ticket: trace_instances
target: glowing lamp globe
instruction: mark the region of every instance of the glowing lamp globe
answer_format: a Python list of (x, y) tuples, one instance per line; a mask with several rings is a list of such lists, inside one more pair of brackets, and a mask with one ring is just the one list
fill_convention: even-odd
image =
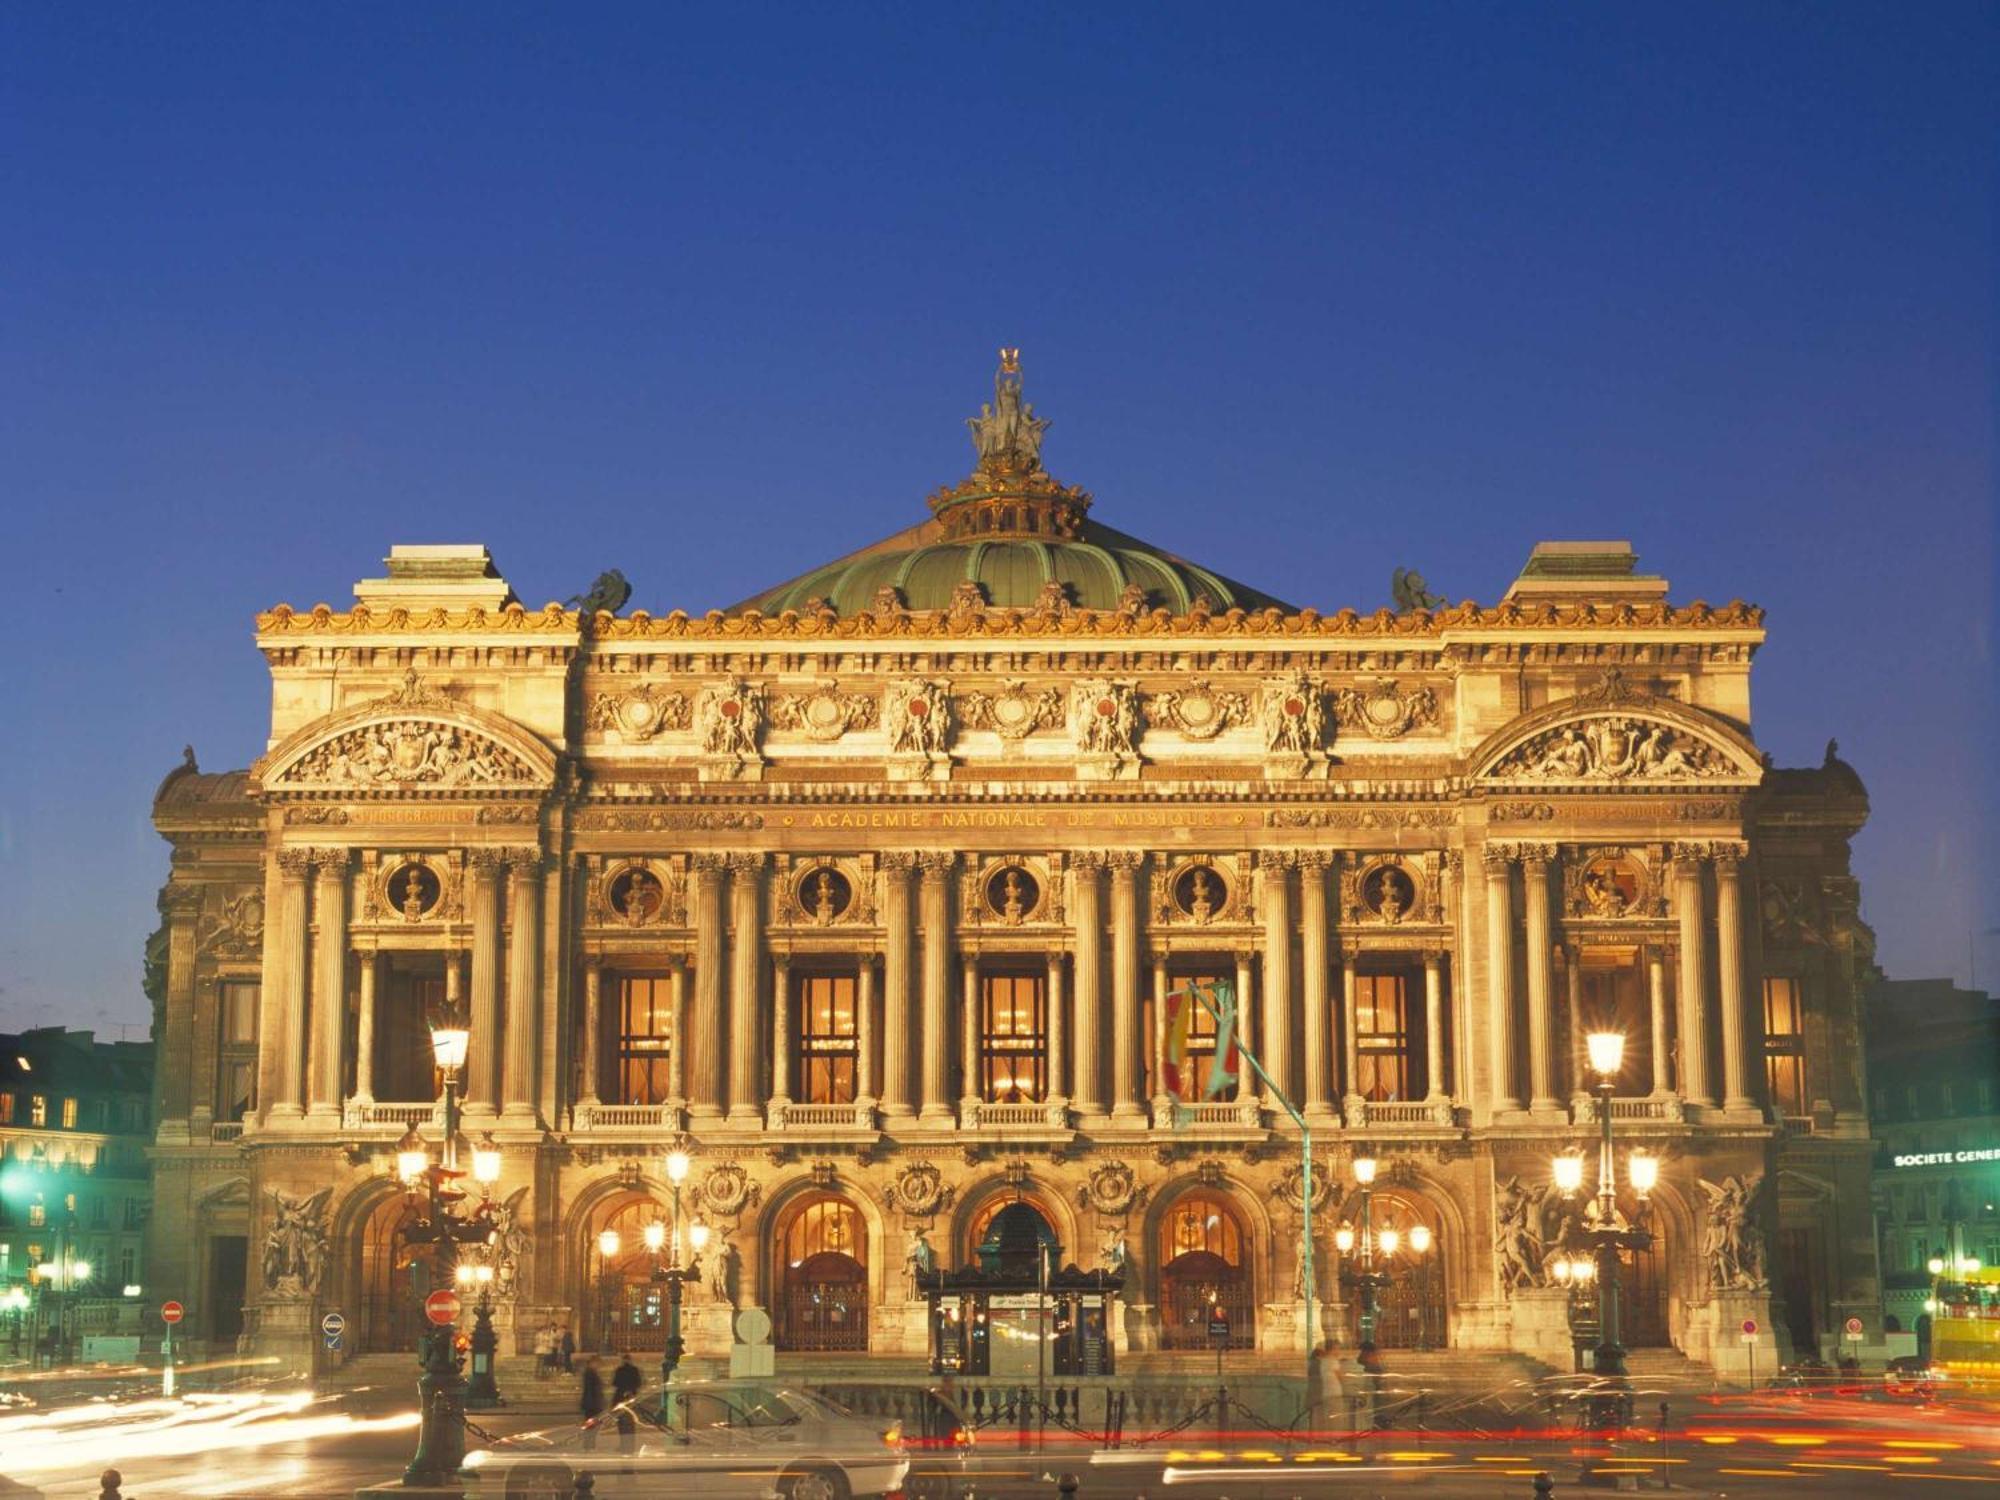
[(699, 1252), (704, 1249), (710, 1236), (710, 1229), (705, 1223), (697, 1222), (691, 1228), (689, 1232), (690, 1241), (695, 1251)]
[(1426, 1254), (1432, 1245), (1432, 1233), (1427, 1225), (1419, 1223), (1412, 1226), (1408, 1238), (1411, 1250), (1418, 1255)]
[(617, 1230), (607, 1228), (598, 1235), (597, 1244), (601, 1255), (607, 1258), (617, 1255), (621, 1245), (621, 1238)]
[(472, 1149), (472, 1174), (477, 1182), (489, 1185), (497, 1181), (501, 1175), (502, 1155), (499, 1149), (488, 1140), (484, 1140)]
[(676, 1151), (668, 1154), (665, 1161), (665, 1169), (669, 1181), (677, 1186), (685, 1182), (690, 1172), (690, 1159), (686, 1152)]
[(1393, 1228), (1385, 1228), (1378, 1233), (1378, 1242), (1381, 1252), (1386, 1256), (1391, 1256), (1395, 1254), (1401, 1241), (1400, 1232)]
[(664, 1246), (666, 1234), (665, 1225), (657, 1221), (645, 1225), (643, 1232), (643, 1239), (647, 1249), (656, 1255)]
[(1573, 1194), (1580, 1189), (1583, 1179), (1583, 1159), (1573, 1152), (1554, 1157), (1552, 1164), (1554, 1182), (1558, 1190), (1566, 1194)]
[(1335, 1231), (1334, 1240), (1336, 1247), (1343, 1255), (1352, 1250), (1354, 1242), (1354, 1231), (1350, 1226), (1343, 1224)]
[(1631, 1155), (1628, 1165), (1628, 1174), (1633, 1190), (1642, 1198), (1647, 1197), (1657, 1185), (1659, 1172), (1659, 1161), (1657, 1157), (1643, 1150), (1635, 1150)]
[(464, 1065), (469, 1047), (469, 1030), (453, 1027), (442, 1027), (432, 1029), (431, 1038), (436, 1066), (446, 1071), (454, 1071)]
[(1357, 1183), (1363, 1186), (1371, 1185), (1376, 1180), (1378, 1165), (1376, 1159), (1364, 1156), (1355, 1158), (1352, 1164), (1353, 1174)]
[(1942, 1275), (1945, 1269), (1945, 1261), (1939, 1257), (1931, 1257), (1927, 1263), (1927, 1271), (1933, 1276)]
[(1589, 1034), (1586, 1043), (1590, 1065), (1598, 1074), (1607, 1079), (1616, 1075), (1621, 1068), (1625, 1042), (1624, 1034), (1614, 1031), (1602, 1031)]

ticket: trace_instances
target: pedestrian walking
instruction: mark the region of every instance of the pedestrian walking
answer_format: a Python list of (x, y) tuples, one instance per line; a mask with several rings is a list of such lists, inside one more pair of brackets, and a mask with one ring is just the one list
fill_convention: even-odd
[(548, 1323), (536, 1334), (535, 1351), (537, 1357), (536, 1372), (538, 1381), (553, 1378), (557, 1361), (557, 1337), (554, 1323)]
[(583, 1446), (587, 1449), (595, 1449), (597, 1431), (605, 1406), (604, 1386), (595, 1357), (587, 1357), (583, 1363), (579, 1407), (583, 1423)]
[(615, 1421), (619, 1437), (620, 1453), (632, 1453), (636, 1445), (636, 1422), (631, 1405), (638, 1394), (644, 1377), (626, 1352), (613, 1372), (612, 1389)]
[(558, 1341), (558, 1348), (562, 1370), (566, 1375), (574, 1372), (573, 1362), (576, 1349), (576, 1341), (570, 1328), (565, 1323), (560, 1330)]

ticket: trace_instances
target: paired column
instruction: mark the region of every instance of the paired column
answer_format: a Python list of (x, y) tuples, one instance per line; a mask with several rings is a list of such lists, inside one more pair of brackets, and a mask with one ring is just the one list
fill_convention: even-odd
[(276, 938), (273, 962), (266, 967), (265, 985), (275, 998), (276, 1025), (264, 1039), (272, 1065), (273, 1083), (268, 1119), (297, 1121), (303, 1117), (303, 1064), (306, 1023), (305, 991), (308, 893), (306, 880), (313, 864), (310, 850), (294, 848), (280, 850), (275, 857), (280, 871), (280, 899), (275, 919)]
[(961, 1120), (971, 1119), (971, 1109), (983, 1098), (982, 1080), (979, 1075), (978, 1042), (980, 1031), (980, 975), (977, 957), (971, 954), (962, 954), (961, 959), (962, 996), (960, 1036), (961, 1054)]
[(1106, 855), (1110, 873), (1113, 958), (1113, 1119), (1143, 1123), (1145, 1113), (1138, 1102), (1136, 1075), (1139, 1043), (1139, 919), (1135, 875), (1145, 856), (1141, 850), (1113, 850)]
[(378, 956), (373, 950), (359, 954), (359, 986), (354, 1099), (362, 1103), (373, 1103), (373, 1060), (377, 997)]
[(896, 850), (882, 856), (885, 947), (883, 962), (884, 1021), (882, 1034), (883, 1068), (881, 1106), (883, 1115), (892, 1121), (912, 1117), (909, 1050), (912, 1032), (911, 997), (912, 900), (911, 876), (916, 856)]
[(762, 1056), (759, 993), (762, 964), (762, 887), (766, 856), (760, 852), (730, 853), (732, 930), (730, 962), (729, 1095), (727, 1118), (732, 1123), (754, 1128), (764, 1121), (758, 1098)]
[(1099, 1043), (1102, 1011), (1101, 962), (1103, 928), (1099, 874), (1104, 864), (1104, 855), (1085, 851), (1071, 860), (1074, 958), (1074, 1080), (1072, 1100), (1079, 1116), (1097, 1116), (1103, 1113), (1100, 1091)]
[(1359, 1089), (1357, 996), (1358, 984), (1358, 950), (1349, 945), (1344, 945), (1341, 975), (1342, 991), (1342, 1053), (1345, 1114), (1350, 1122), (1357, 1122), (1362, 1118), (1364, 1101)]
[[(600, 1071), (602, 1054), (602, 999), (603, 965), (594, 959), (586, 962), (584, 977), (584, 1009), (579, 1091), (578, 1103), (588, 1105), (600, 1103)], [(685, 1042), (679, 1023), (680, 1019), (677, 1013), (673, 1019), (670, 1057), (676, 1073), (680, 1071)]]
[(1330, 1115), (1332, 1102), (1331, 1067), (1328, 1032), (1329, 1002), (1327, 989), (1328, 969), (1327, 852), (1315, 849), (1298, 851), (1296, 859), (1300, 874), (1301, 937), (1303, 972), (1304, 1111), (1309, 1115)]
[(468, 851), (467, 865), (471, 880), (471, 910), (472, 934), (466, 1109), (469, 1115), (492, 1116), (499, 1103), (500, 1007), (502, 927), (500, 882), (503, 859), (499, 850), (484, 848)]
[(1724, 846), (1715, 851), (1717, 903), (1719, 1004), (1721, 1008), (1721, 1037), (1723, 1050), (1724, 1108), (1732, 1110), (1752, 1110), (1755, 1105), (1747, 1087), (1746, 1068), (1740, 889), (1741, 850)]
[(691, 1122), (718, 1121), (722, 1114), (722, 1060), (725, 1055), (722, 975), (724, 926), (723, 893), (724, 856), (714, 853), (696, 853), (691, 860), (694, 888), (695, 963), (687, 1040), (689, 1057), (688, 1108)]
[(335, 1121), (339, 1120), (345, 1038), (348, 878), (351, 855), (345, 847), (314, 850), (314, 943), (309, 1120)]
[(1587, 1096), (1591, 1086), (1591, 1075), (1588, 1068), (1587, 1040), (1582, 1005), (1581, 955), (1578, 946), (1571, 944), (1564, 948), (1564, 971), (1566, 987), (1566, 1019), (1568, 1035), (1567, 1049), (1569, 1088), (1573, 1100)]
[(1652, 1076), (1652, 1092), (1655, 1097), (1664, 1097), (1672, 1093), (1670, 1066), (1670, 1036), (1664, 955), (1658, 945), (1648, 947), (1646, 955), (1649, 990)]
[(1049, 953), (1046, 962), (1046, 995), (1048, 1035), (1048, 1075), (1047, 1098), (1053, 1102), (1065, 1101), (1067, 1097), (1067, 1038), (1069, 1029), (1065, 999), (1063, 956), (1059, 953)]
[(1552, 848), (1532, 844), (1521, 849), (1525, 906), (1525, 932), (1531, 1096), (1530, 1108), (1537, 1113), (1556, 1114), (1560, 1108), (1555, 1089), (1554, 1066), (1553, 953), (1549, 893), (1549, 876)]
[(857, 976), (857, 1013), (856, 1020), (857, 1068), (856, 1102), (861, 1109), (871, 1109), (875, 1104), (879, 1087), (875, 1060), (876, 1000), (875, 954), (863, 952), (859, 957)]
[[(1261, 1062), (1275, 1087), (1289, 1092), (1293, 1085), (1289, 1068), (1291, 1000), (1291, 976), (1290, 953), (1292, 923), (1289, 876), (1290, 854), (1280, 851), (1262, 851), (1258, 862), (1263, 873), (1262, 904), (1265, 931), (1263, 961), (1263, 1026)], [(1266, 1105), (1276, 1108), (1275, 1100), (1267, 1099)]]
[(1680, 1080), (1682, 1096), (1690, 1103), (1709, 1105), (1714, 1102), (1709, 1078), (1705, 935), (1701, 858), (1703, 852), (1692, 845), (1676, 848), (1673, 865), (1676, 913), (1679, 927)]
[(535, 1124), (535, 1065), (539, 1050), (541, 905), (543, 862), (539, 849), (520, 849), (508, 854), (510, 909), (507, 987), (505, 1007), (502, 1102), (508, 1123), (528, 1128)]
[(1248, 1053), (1257, 1047), (1255, 1022), (1260, 1010), (1252, 1003), (1254, 954), (1248, 950), (1237, 950), (1234, 955), (1236, 977), (1237, 1025), (1241, 1038), (1239, 1053), (1237, 1098), (1239, 1102), (1250, 1101), (1255, 1097), (1257, 1078), (1247, 1059)]
[(1153, 1083), (1153, 1101), (1157, 1110), (1167, 1104), (1165, 1043), (1167, 1031), (1167, 996), (1170, 986), (1167, 957), (1156, 952), (1152, 962), (1152, 1010), (1153, 1022), (1151, 1035), (1146, 1039)]
[(948, 1009), (950, 880), (957, 856), (949, 851), (926, 851), (918, 856), (920, 871), (920, 921), (922, 949), (922, 1100), (920, 1122), (940, 1128), (950, 1128), (954, 1122), (948, 1098), (947, 1072), (950, 1038)]
[(1426, 1043), (1426, 1074), (1428, 1098), (1432, 1101), (1445, 1100), (1443, 1012), (1442, 951), (1427, 948), (1423, 953), (1425, 996)]
[[(184, 1129), (198, 1099), (213, 1101), (214, 1069), (212, 1060), (197, 1091), (196, 1080), (204, 1036), (196, 1023), (195, 965), (197, 926), (201, 903), (200, 888), (171, 884), (161, 896), (168, 930), (167, 1002), (155, 1081), (159, 1121), (175, 1123), (172, 1129)], [(206, 1111), (212, 1121), (212, 1101)]]
[(1519, 1110), (1521, 1105), (1515, 1078), (1513, 927), (1511, 872), (1512, 856), (1507, 849), (1489, 846), (1483, 854), (1487, 888), (1488, 939), (1487, 946), (1489, 1011), (1492, 1064), (1492, 1109), (1494, 1113)]
[[(689, 1085), (689, 1018), (687, 965), (683, 957), (671, 959), (669, 999), (671, 1020), (671, 1037), (669, 1057), (669, 1102), (676, 1111), (687, 1107)], [(593, 1078), (602, 1057), (602, 1035), (594, 1031), (590, 1039)]]
[(789, 1089), (793, 1070), (793, 1044), (794, 1028), (791, 1015), (790, 954), (774, 953), (771, 958), (773, 983), (770, 1106), (774, 1112), (790, 1105)]

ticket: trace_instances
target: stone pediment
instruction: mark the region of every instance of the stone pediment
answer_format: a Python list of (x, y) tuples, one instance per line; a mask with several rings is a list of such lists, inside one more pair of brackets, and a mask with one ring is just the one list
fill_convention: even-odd
[(252, 767), (253, 782), (263, 794), (334, 793), (345, 795), (477, 795), (541, 793), (554, 785), (555, 757), (527, 731), (507, 718), (462, 704), (425, 686), (411, 673), (401, 689), (389, 696), (331, 714), (299, 729)]
[(1589, 690), (1525, 716), (1490, 736), (1470, 757), (1472, 778), (1488, 784), (1636, 788), (1755, 785), (1763, 775), (1762, 759), (1753, 742), (1718, 717), (1632, 685), (1614, 670)]

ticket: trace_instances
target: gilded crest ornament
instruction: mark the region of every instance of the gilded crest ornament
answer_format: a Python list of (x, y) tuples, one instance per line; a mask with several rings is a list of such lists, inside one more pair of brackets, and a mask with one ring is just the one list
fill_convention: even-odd
[(1377, 740), (1394, 740), (1415, 728), (1436, 723), (1438, 718), (1436, 695), (1430, 686), (1421, 686), (1407, 694), (1401, 692), (1396, 679), (1380, 679), (1369, 686), (1341, 688), (1334, 697), (1335, 719), (1340, 727), (1358, 730)]
[(1150, 1190), (1138, 1187), (1133, 1169), (1123, 1161), (1109, 1160), (1096, 1167), (1078, 1193), (1078, 1204), (1109, 1217), (1117, 1217), (1145, 1204)]
[(905, 1165), (897, 1175), (889, 1189), (888, 1200), (891, 1207), (914, 1217), (930, 1217), (950, 1205), (956, 1191), (945, 1185), (941, 1172), (932, 1162), (916, 1161)]
[(760, 685), (733, 678), (702, 688), (695, 707), (694, 725), (702, 750), (709, 761), (703, 772), (731, 779), (753, 771), (760, 776), (763, 762), (760, 746), (766, 715), (765, 692)]
[(733, 1217), (760, 1201), (761, 1189), (751, 1181), (747, 1170), (735, 1162), (722, 1162), (711, 1167), (704, 1177), (700, 1187), (700, 1204), (707, 1212), (724, 1217)]
[(836, 679), (821, 680), (814, 692), (781, 696), (772, 705), (773, 728), (801, 731), (817, 742), (828, 743), (839, 740), (847, 733), (872, 728), (876, 715), (875, 699), (870, 695), (838, 693)]
[(1151, 696), (1145, 701), (1148, 721), (1174, 728), (1186, 738), (1199, 741), (1211, 740), (1229, 728), (1246, 721), (1249, 715), (1248, 701), (1242, 693), (1213, 689), (1207, 678), (1197, 678), (1182, 687)]
[(885, 694), (883, 720), (891, 753), (935, 757), (942, 755), (951, 732), (949, 683), (912, 678), (891, 683)]
[(1323, 695), (1318, 685), (1302, 674), (1293, 673), (1265, 679), (1260, 699), (1260, 717), (1267, 751), (1274, 754), (1316, 758), (1324, 752), (1325, 730)]
[(588, 728), (598, 731), (615, 731), (625, 743), (646, 743), (663, 731), (686, 730), (691, 722), (691, 709), (685, 694), (646, 685), (625, 693), (597, 692), (592, 697), (587, 717)]
[(1498, 778), (1548, 782), (1606, 782), (1691, 780), (1728, 774), (1733, 767), (1712, 747), (1673, 725), (1633, 715), (1610, 715), (1552, 728), (1530, 738), (1495, 765), (1490, 774)]
[(259, 952), (265, 919), (265, 907), (262, 890), (250, 887), (233, 896), (225, 896), (219, 915), (214, 919), (201, 944), (204, 951), (223, 957), (247, 957)]
[(967, 728), (995, 731), (1004, 741), (1019, 741), (1038, 730), (1059, 729), (1065, 721), (1061, 691), (1053, 687), (1032, 691), (1019, 679), (1002, 680), (998, 692), (969, 692), (959, 700)]
[(361, 789), (448, 788), (533, 784), (537, 779), (533, 768), (506, 747), (466, 727), (434, 720), (410, 718), (378, 722), (338, 734), (302, 756), (281, 778), (286, 786), (352, 787)]
[(1079, 774), (1131, 778), (1138, 774), (1139, 700), (1134, 684), (1124, 680), (1087, 679), (1077, 682), (1070, 691), (1069, 721), (1074, 744), (1080, 755)]

